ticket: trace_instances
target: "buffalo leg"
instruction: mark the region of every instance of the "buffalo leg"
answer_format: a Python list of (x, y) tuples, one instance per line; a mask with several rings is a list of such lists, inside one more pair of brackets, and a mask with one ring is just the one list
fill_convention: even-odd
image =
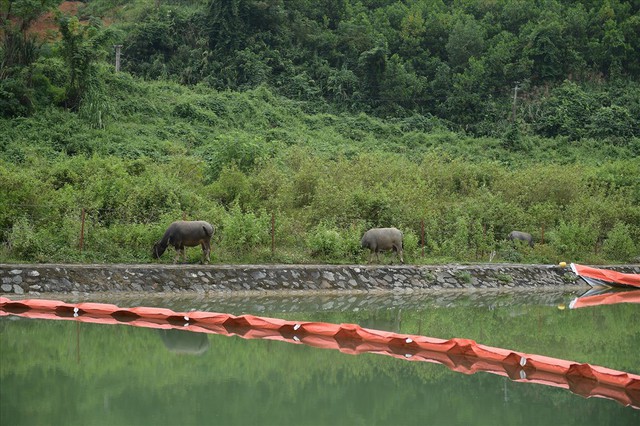
[(397, 248), (396, 246), (396, 255), (399, 255), (400, 259), (400, 263), (403, 264), (404, 264), (403, 254), (403, 250), (402, 246), (398, 246)]
[(205, 241), (206, 242), (202, 242), (201, 245), (203, 252), (203, 256), (202, 263), (209, 263), (210, 261), (210, 243)]

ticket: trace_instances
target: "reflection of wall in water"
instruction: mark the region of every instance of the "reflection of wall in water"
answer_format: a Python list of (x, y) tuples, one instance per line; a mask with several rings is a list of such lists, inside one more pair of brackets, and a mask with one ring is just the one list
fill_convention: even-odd
[[(511, 291), (507, 290), (445, 291), (402, 293), (340, 294), (323, 295), (313, 294), (289, 296), (274, 294), (235, 295), (231, 292), (213, 299), (198, 295), (187, 295), (175, 296), (170, 299), (171, 309), (178, 311), (196, 310), (210, 312), (223, 312), (238, 315), (248, 312), (264, 316), (278, 317), (283, 313), (332, 312), (357, 312), (364, 316), (364, 311), (381, 311), (399, 309), (410, 310), (422, 310), (434, 307), (450, 308), (459, 306), (470, 307), (485, 307), (496, 308), (523, 305), (528, 306), (535, 305), (556, 306), (581, 295), (585, 290), (547, 289)], [(122, 306), (164, 306), (168, 303), (166, 296), (144, 295), (133, 299), (127, 296), (115, 297), (110, 295), (108, 299), (103, 299), (100, 295), (72, 296), (68, 297), (72, 301), (102, 301)]]
[(170, 352), (184, 354), (200, 355), (206, 352), (209, 347), (209, 342), (207, 334), (174, 329), (162, 330), (158, 330), (161, 338), (165, 346)]
[(369, 316), (360, 321), (359, 325), (364, 328), (394, 332), (400, 332), (402, 321), (401, 309), (388, 309), (386, 310), (378, 310), (371, 312)]

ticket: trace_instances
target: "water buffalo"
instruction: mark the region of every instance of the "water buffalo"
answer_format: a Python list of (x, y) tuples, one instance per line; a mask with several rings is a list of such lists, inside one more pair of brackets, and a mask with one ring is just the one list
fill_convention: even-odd
[(173, 263), (177, 263), (181, 252), (186, 263), (186, 256), (185, 247), (193, 247), (201, 244), (203, 255), (202, 263), (208, 263), (210, 260), (210, 240), (214, 233), (214, 227), (206, 221), (176, 221), (171, 224), (166, 231), (162, 239), (154, 244), (152, 254), (154, 258), (160, 258), (170, 244), (176, 249), (176, 255)]
[(394, 308), (392, 309), (384, 309), (376, 310), (366, 316), (358, 322), (361, 327), (370, 329), (387, 331), (396, 333), (400, 332), (402, 324), (402, 308)]
[(508, 240), (511, 241), (519, 240), (524, 242), (528, 244), (531, 248), (532, 247), (534, 246), (534, 241), (532, 235), (528, 233), (519, 231), (512, 231), (508, 236)]
[(401, 231), (395, 228), (374, 228), (367, 231), (363, 236), (361, 240), (361, 247), (370, 249), (369, 262), (370, 264), (374, 253), (378, 262), (379, 262), (378, 252), (383, 251), (394, 250), (394, 258), (399, 254), (401, 263), (404, 263), (403, 256), (403, 235)]
[(164, 329), (158, 331), (163, 342), (167, 349), (171, 352), (181, 354), (200, 355), (208, 351), (209, 346), (209, 341), (207, 335), (203, 333), (198, 333), (185, 330), (175, 329)]

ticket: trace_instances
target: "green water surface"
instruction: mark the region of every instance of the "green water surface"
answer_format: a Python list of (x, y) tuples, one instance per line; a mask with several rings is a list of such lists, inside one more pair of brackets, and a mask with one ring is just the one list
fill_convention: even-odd
[[(68, 321), (37, 320), (9, 315), (0, 318), (0, 425), (13, 425), (628, 425), (640, 425), (640, 411), (606, 398), (584, 398), (565, 389), (515, 381), (491, 373), (462, 374), (435, 363), (409, 361), (376, 354), (353, 355), (291, 343), (169, 330), (144, 329), (126, 325), (101, 325)], [(578, 309), (563, 309), (575, 295), (558, 293), (543, 295), (533, 293), (505, 294), (483, 294), (310, 296), (161, 298), (124, 299), (110, 302), (123, 306), (161, 306), (179, 311), (200, 310), (280, 317), (286, 319), (360, 324), (367, 327), (442, 338), (467, 337), (486, 345), (598, 365), (640, 375), (640, 307), (630, 304)]]

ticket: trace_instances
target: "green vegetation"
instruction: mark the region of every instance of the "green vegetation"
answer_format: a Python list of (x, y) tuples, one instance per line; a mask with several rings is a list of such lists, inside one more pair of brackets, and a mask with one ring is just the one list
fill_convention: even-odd
[[(358, 239), (369, 226), (395, 226), (404, 230), (407, 262), (494, 261), (535, 262), (579, 261), (592, 263), (635, 261), (640, 253), (640, 70), (638, 5), (619, 1), (522, 4), (517, 0), (497, 2), (300, 1), (162, 2), (93, 0), (75, 17), (57, 14), (58, 37), (45, 42), (28, 31), (38, 16), (60, 2), (3, 1), (0, 55), (0, 260), (12, 262), (149, 262), (151, 247), (171, 221), (183, 218), (208, 220), (217, 227), (212, 258), (214, 262), (363, 262)], [(509, 245), (503, 240), (513, 228), (532, 233), (538, 242), (533, 248)], [(114, 73), (112, 44), (123, 44), (122, 72)], [(83, 248), (79, 250), (82, 210), (85, 214)], [(275, 219), (275, 250), (272, 254), (271, 219)], [(423, 224), (426, 257), (421, 257)], [(195, 249), (189, 250), (192, 262), (200, 256)]]

